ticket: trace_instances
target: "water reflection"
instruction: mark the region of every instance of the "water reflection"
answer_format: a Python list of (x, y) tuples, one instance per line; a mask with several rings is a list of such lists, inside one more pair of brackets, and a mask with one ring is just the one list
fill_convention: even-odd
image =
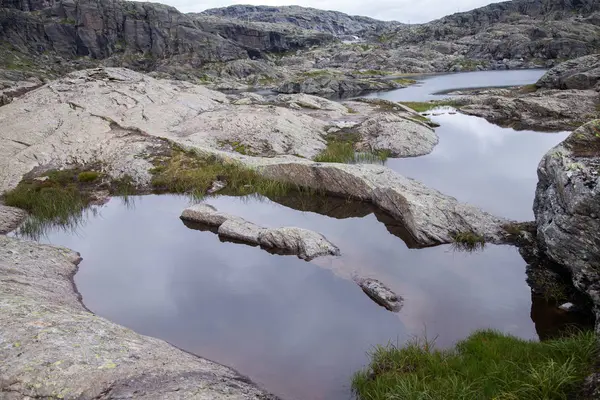
[[(437, 345), (448, 346), (479, 328), (494, 328), (526, 338), (538, 337), (530, 317), (531, 297), (525, 278), (525, 263), (513, 247), (489, 246), (479, 254), (453, 253), (447, 245), (415, 251), (391, 234), (374, 214), (353, 205), (346, 211), (340, 204), (324, 209), (338, 219), (307, 211), (298, 211), (265, 199), (215, 198), (209, 202), (220, 210), (238, 215), (264, 226), (296, 226), (321, 232), (342, 250), (342, 258), (320, 258), (307, 263), (294, 257), (272, 255), (258, 248), (222, 242), (212, 233), (188, 229), (178, 218), (181, 210), (189, 204), (187, 198), (172, 196), (136, 197), (133, 210), (114, 200), (101, 209), (100, 215), (87, 221), (76, 236), (55, 230), (47, 241), (79, 250), (84, 258), (75, 280), (86, 305), (95, 312), (141, 333), (165, 339), (184, 349), (232, 366), (286, 399), (347, 399), (350, 395), (349, 384), (352, 373), (367, 363), (366, 353), (373, 345), (394, 342), (402, 343), (414, 335), (438, 336)], [(378, 278), (406, 300), (399, 314), (389, 312), (369, 299), (351, 279), (355, 276)]]

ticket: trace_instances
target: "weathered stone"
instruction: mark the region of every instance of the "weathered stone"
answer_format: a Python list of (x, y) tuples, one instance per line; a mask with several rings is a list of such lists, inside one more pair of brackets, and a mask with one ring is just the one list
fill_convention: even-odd
[(556, 66), (549, 70), (537, 83), (538, 87), (553, 89), (575, 89), (579, 90), (594, 89), (600, 81), (600, 54), (594, 54), (567, 61)]
[(66, 249), (0, 236), (0, 341), (0, 398), (8, 400), (30, 398), (100, 399), (119, 398), (256, 400), (277, 399), (255, 386), (246, 378), (226, 367), (180, 350), (161, 340), (143, 336), (91, 313), (83, 306), (72, 282), (72, 278), (81, 259), (78, 254)]
[(397, 295), (378, 280), (369, 278), (367, 279), (358, 279), (357, 283), (368, 296), (378, 304), (393, 312), (398, 312), (402, 307), (403, 299)]
[(596, 306), (596, 315), (600, 317), (600, 230), (600, 120), (595, 120), (574, 131), (565, 141), (548, 152), (539, 164), (538, 171), (539, 182), (537, 186), (534, 207), (538, 239), (545, 254), (552, 260), (568, 269), (577, 288), (590, 296)]
[(357, 131), (361, 134), (364, 141), (367, 142), (371, 150), (388, 150), (391, 157), (405, 157), (429, 154), (438, 143), (439, 139), (434, 130), (424, 124), (413, 122), (397, 114), (389, 113), (383, 115), (367, 119), (357, 127)]
[(233, 217), (223, 222), (219, 227), (218, 232), (219, 236), (230, 239), (256, 245), (260, 243), (260, 235), (266, 229), (238, 217)]
[(26, 213), (22, 210), (18, 208), (5, 206), (0, 203), (0, 234), (5, 234), (13, 230), (19, 226), (21, 222), (25, 219)]
[(184, 209), (180, 217), (182, 219), (188, 221), (200, 223), (205, 225), (218, 227), (226, 221), (235, 217), (234, 216), (217, 211), (213, 206), (204, 203), (200, 203)]
[(284, 250), (297, 255), (300, 259), (310, 260), (319, 256), (332, 255), (336, 256), (340, 255), (340, 250), (322, 235), (313, 231), (292, 227), (281, 227), (283, 228), (267, 229), (261, 232), (258, 237), (260, 245), (264, 247)]

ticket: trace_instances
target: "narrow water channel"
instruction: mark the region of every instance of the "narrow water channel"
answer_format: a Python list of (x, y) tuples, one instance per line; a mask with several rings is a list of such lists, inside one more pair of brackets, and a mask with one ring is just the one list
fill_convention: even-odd
[[(448, 246), (410, 250), (394, 232), (389, 219), (368, 205), (332, 200), (309, 203), (289, 199), (218, 197), (206, 201), (219, 209), (266, 226), (296, 226), (321, 232), (341, 249), (342, 257), (320, 258), (307, 263), (293, 256), (272, 255), (256, 247), (223, 242), (213, 233), (188, 228), (178, 218), (182, 210), (190, 204), (188, 198), (170, 195), (131, 197), (127, 203), (115, 198), (86, 220), (76, 232), (52, 231), (43, 241), (76, 249), (84, 257), (75, 281), (85, 303), (93, 312), (147, 335), (162, 338), (186, 350), (232, 367), (287, 400), (350, 399), (350, 376), (368, 362), (367, 352), (376, 345), (401, 344), (415, 336), (436, 337), (437, 346), (450, 346), (476, 329), (493, 328), (528, 339), (537, 339), (540, 327), (548, 327), (548, 320), (532, 320), (532, 295), (525, 281), (525, 263), (514, 247), (489, 245), (479, 253), (456, 253)], [(430, 186), (499, 215), (529, 221), (540, 156), (567, 135), (515, 131), (496, 127), (478, 118), (449, 114), (432, 117), (442, 125), (437, 130), (441, 141), (432, 154), (421, 158), (389, 160), (387, 165)], [(372, 302), (351, 279), (355, 276), (379, 278), (406, 300), (400, 313), (392, 313)], [(556, 318), (555, 310), (537, 300), (535, 318)], [(524, 83), (532, 83), (531, 71), (522, 71)], [(501, 85), (502, 72), (486, 84)], [(428, 81), (420, 85), (422, 93), (432, 93)], [(509, 85), (517, 78), (511, 74)]]

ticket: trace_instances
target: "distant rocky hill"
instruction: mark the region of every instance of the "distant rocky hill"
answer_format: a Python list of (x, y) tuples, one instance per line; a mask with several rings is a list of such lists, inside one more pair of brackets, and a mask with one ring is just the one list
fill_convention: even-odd
[(268, 6), (234, 5), (227, 7), (207, 10), (200, 14), (239, 20), (249, 22), (262, 22), (291, 25), (304, 29), (332, 34), (337, 36), (346, 35), (369, 35), (384, 29), (402, 25), (394, 21), (390, 22), (380, 21), (372, 18), (361, 16), (352, 16), (336, 11), (331, 11), (295, 6), (272, 7)]

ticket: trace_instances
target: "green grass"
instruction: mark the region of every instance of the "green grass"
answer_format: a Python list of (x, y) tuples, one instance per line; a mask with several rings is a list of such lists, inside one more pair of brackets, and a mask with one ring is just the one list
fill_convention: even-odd
[(376, 163), (380, 164), (385, 162), (390, 155), (389, 150), (359, 151), (355, 151), (355, 144), (360, 141), (360, 135), (354, 132), (342, 131), (327, 135), (327, 147), (319, 154), (313, 158), (313, 161), (318, 162), (343, 163)]
[(447, 106), (458, 108), (463, 105), (458, 102), (451, 100), (439, 100), (441, 101), (421, 102), (400, 102), (401, 104), (406, 106), (418, 112), (425, 112), (433, 109), (438, 107)]
[(485, 241), (484, 237), (477, 234), (473, 232), (459, 232), (452, 235), (453, 242), (452, 246), (454, 250), (472, 252), (479, 250), (482, 250), (485, 246)]
[(164, 157), (154, 160), (155, 167), (150, 171), (153, 175), (151, 184), (156, 192), (163, 193), (175, 193), (188, 194), (196, 198), (203, 198), (214, 181), (218, 180), (225, 181), (228, 185), (219, 194), (239, 195), (260, 194), (266, 196), (280, 196), (295, 192), (302, 195), (310, 190), (303, 189), (294, 184), (267, 179), (259, 175), (255, 170), (245, 167), (238, 162), (232, 160), (228, 161), (222, 160), (214, 156), (202, 156), (191, 150), (186, 150), (175, 147), (169, 156)]
[(95, 171), (84, 171), (80, 173), (79, 173), (77, 177), (78, 181), (81, 182), (92, 182), (98, 179), (101, 175), (99, 172)]
[(437, 350), (428, 340), (416, 340), (403, 347), (390, 345), (376, 347), (372, 353), (370, 365), (353, 376), (352, 387), (360, 400), (485, 400), (489, 399), (506, 400), (565, 400), (575, 397), (586, 376), (592, 372), (597, 350), (597, 338), (592, 332), (582, 332), (569, 337), (543, 342), (526, 341), (491, 330), (476, 331), (466, 339), (456, 344), (455, 348), (447, 350)]
[(375, 76), (383, 76), (390, 75), (390, 72), (386, 71), (370, 69), (368, 70), (357, 70), (352, 73), (355, 74), (360, 75)]
[(314, 71), (309, 71), (303, 72), (299, 75), (306, 77), (316, 77), (332, 75), (332, 72), (327, 70), (312, 70)]

